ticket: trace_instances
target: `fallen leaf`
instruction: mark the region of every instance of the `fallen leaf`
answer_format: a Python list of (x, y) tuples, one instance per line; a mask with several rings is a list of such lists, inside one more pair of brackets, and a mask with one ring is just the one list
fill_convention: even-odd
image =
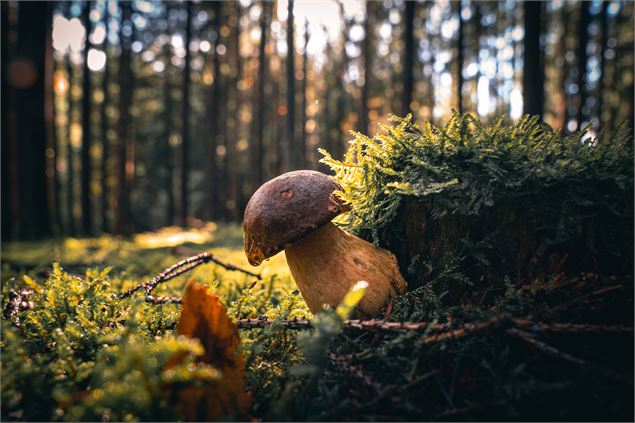
[(223, 373), (220, 381), (200, 387), (188, 387), (178, 393), (178, 407), (188, 421), (211, 421), (223, 418), (248, 419), (251, 398), (245, 387), (245, 361), (243, 356), (237, 352), (240, 340), (236, 325), (227, 315), (226, 310), (216, 294), (209, 292), (205, 285), (190, 281), (185, 288), (181, 315), (177, 328), (177, 334), (199, 339), (205, 350), (204, 354), (197, 360), (212, 365)]

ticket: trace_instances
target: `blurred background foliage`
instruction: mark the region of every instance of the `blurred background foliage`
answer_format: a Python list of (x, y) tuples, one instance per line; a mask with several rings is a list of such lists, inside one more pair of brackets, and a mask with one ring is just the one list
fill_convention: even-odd
[(298, 1), (178, 2), (100, 0), (96, 1), (2, 2), (2, 239), (27, 239), (53, 235), (129, 234), (171, 225), (197, 225), (201, 221), (239, 221), (250, 194), (264, 181), (283, 172), (300, 168), (329, 169), (318, 163), (317, 147), (323, 147), (341, 159), (352, 129), (372, 135), (388, 116), (412, 114), (416, 121), (446, 122), (453, 111), (473, 114), (486, 124), (501, 114), (514, 122), (524, 113), (540, 114), (545, 122), (567, 134), (589, 124), (592, 135), (613, 132), (619, 123), (633, 118), (633, 1), (554, 1), (546, 2), (496, 1)]

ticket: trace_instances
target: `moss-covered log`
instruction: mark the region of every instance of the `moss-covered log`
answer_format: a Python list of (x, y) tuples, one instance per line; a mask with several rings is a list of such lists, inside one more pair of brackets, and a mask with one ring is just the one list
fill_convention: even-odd
[[(484, 322), (501, 312), (520, 318), (524, 315), (548, 325), (557, 323), (620, 324), (633, 327), (633, 147), (631, 133), (622, 127), (612, 139), (594, 139), (582, 132), (564, 137), (534, 118), (525, 117), (516, 125), (505, 125), (501, 119), (486, 129), (473, 117), (455, 115), (444, 129), (425, 123), (419, 127), (399, 118), (395, 126), (382, 128), (373, 139), (357, 133), (343, 161), (333, 160), (326, 152), (323, 161), (330, 165), (343, 188), (342, 197), (351, 204), (351, 212), (338, 222), (354, 232), (395, 253), (411, 290), (394, 304), (391, 320), (437, 321), (452, 324)], [(633, 334), (615, 337), (605, 334), (546, 334), (499, 326), (473, 337), (450, 340), (440, 346), (425, 346), (424, 337), (412, 334), (358, 348), (352, 354), (376, 383), (415, 384), (406, 392), (384, 398), (381, 411), (398, 419), (548, 419), (633, 419)], [(343, 340), (335, 345), (340, 354), (351, 353), (350, 343)], [(363, 418), (355, 412), (373, 413), (367, 404), (345, 416)], [(331, 374), (331, 383), (342, 383), (342, 377)], [(435, 370), (435, 377), (415, 382)]]

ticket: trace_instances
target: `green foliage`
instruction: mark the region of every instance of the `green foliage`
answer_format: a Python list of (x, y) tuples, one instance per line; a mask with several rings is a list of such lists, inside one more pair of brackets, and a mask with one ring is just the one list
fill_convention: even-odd
[[(343, 189), (340, 195), (350, 203), (351, 212), (338, 221), (348, 229), (395, 253), (411, 289), (394, 303), (391, 321), (413, 320), (445, 323), (480, 322), (504, 312), (544, 321), (632, 325), (633, 265), (633, 145), (629, 131), (623, 127), (610, 139), (592, 139), (584, 131), (563, 137), (533, 117), (525, 117), (516, 125), (504, 125), (502, 118), (486, 129), (474, 117), (455, 115), (444, 128), (435, 128), (426, 121), (419, 126), (395, 117), (396, 126), (384, 128), (373, 138), (357, 133), (342, 162), (323, 151), (323, 162), (330, 166)], [(504, 331), (492, 329), (481, 335), (428, 345), (425, 334), (409, 333), (378, 341), (371, 337), (339, 337), (334, 348), (387, 390), (369, 399), (369, 391), (353, 387), (360, 382), (340, 370), (328, 367), (322, 372), (322, 392), (337, 391), (342, 395), (320, 397), (323, 419), (393, 418), (398, 419), (555, 419), (632, 418), (632, 371), (633, 351), (627, 339), (605, 335), (544, 335), (543, 341), (575, 356), (604, 365), (625, 377), (619, 381), (580, 368), (529, 346)], [(616, 295), (602, 293), (612, 289)]]
[[(455, 115), (442, 130), (425, 121), (421, 126), (412, 124), (409, 118), (396, 120), (396, 126), (383, 128), (373, 139), (357, 133), (343, 161), (334, 160), (325, 150), (322, 161), (331, 167), (343, 188), (342, 197), (350, 203), (352, 211), (340, 221), (349, 229), (396, 253), (401, 267), (412, 286), (417, 287), (457, 268), (473, 278), (523, 278), (531, 259), (537, 254), (542, 258), (556, 252), (554, 246), (561, 246), (580, 263), (602, 251), (601, 268), (632, 263), (633, 169), (633, 144), (628, 130), (623, 126), (610, 140), (592, 139), (584, 131), (563, 137), (535, 117), (525, 117), (516, 125), (505, 125), (501, 117), (490, 128), (484, 128), (474, 117)], [(584, 243), (584, 251), (570, 244)]]
[[(399, 120), (372, 139), (357, 133), (343, 162), (324, 155), (353, 210), (338, 221), (350, 230), (394, 252), (411, 289), (394, 302), (390, 321), (429, 321), (427, 330), (382, 335), (341, 328), (364, 291), (354, 289), (338, 308), (325, 310), (312, 318), (314, 329), (296, 334), (277, 323), (265, 328), (241, 331), (242, 350), (247, 362), (247, 384), (253, 395), (252, 415), (263, 420), (511, 420), (632, 419), (633, 391), (632, 337), (607, 333), (558, 333), (528, 328), (530, 338), (556, 348), (548, 353), (509, 332), (509, 320), (474, 334), (434, 341), (441, 334), (505, 314), (544, 323), (583, 323), (599, 325), (632, 325), (633, 305), (633, 146), (624, 129), (611, 140), (589, 140), (582, 132), (563, 138), (531, 117), (508, 127), (499, 120), (492, 128), (483, 128), (472, 116), (455, 116), (444, 129)], [(179, 389), (223, 380), (215, 368), (194, 364), (202, 345), (173, 335), (181, 307), (174, 304), (155, 305), (143, 302), (141, 293), (122, 300), (117, 295), (180, 259), (172, 245), (183, 236), (172, 227), (160, 233), (141, 235), (130, 241), (107, 237), (3, 246), (2, 306), (7, 305), (9, 289), (33, 289), (33, 308), (18, 313), (20, 327), (2, 320), (2, 417), (6, 420), (179, 420), (173, 405)], [(158, 287), (155, 294), (180, 296), (189, 277), (207, 283), (220, 297), (232, 318), (294, 319), (312, 317), (289, 275), (281, 254), (264, 263), (261, 281), (208, 264)], [(210, 236), (189, 231), (190, 246), (209, 249), (225, 261), (247, 267), (238, 227), (220, 228)], [(72, 274), (45, 264), (57, 257)], [(173, 368), (167, 362), (178, 352), (186, 358)], [(113, 266), (103, 271), (78, 269)]]
[[(45, 244), (35, 263), (32, 251), (40, 251), (40, 245), (8, 245), (3, 251), (3, 286), (2, 307), (6, 305), (9, 291), (26, 287), (36, 292), (31, 297), (34, 307), (18, 313), (20, 327), (16, 328), (6, 320), (2, 320), (2, 415), (5, 420), (66, 420), (157, 421), (183, 419), (174, 410), (177, 390), (223, 378), (214, 368), (195, 364), (194, 358), (202, 352), (199, 342), (173, 336), (173, 332), (180, 314), (180, 306), (173, 304), (156, 305), (143, 302), (141, 293), (120, 301), (118, 294), (182, 258), (157, 243), (165, 236), (181, 238), (185, 235), (171, 230), (137, 237), (132, 242), (105, 237), (97, 239), (64, 240), (61, 247)], [(265, 279), (257, 283), (238, 272), (230, 272), (213, 265), (204, 265), (157, 288), (157, 294), (181, 296), (184, 283), (191, 277), (207, 282), (226, 304), (230, 317), (241, 318), (265, 315), (272, 319), (303, 318), (312, 316), (291, 281), (283, 257), (275, 257), (262, 269)], [(243, 347), (248, 360), (247, 377), (250, 388), (256, 393), (253, 406), (255, 415), (265, 415), (278, 400), (290, 368), (301, 360), (295, 341), (295, 335), (277, 326), (263, 330), (241, 332)], [(219, 228), (221, 245), (214, 240), (206, 245), (223, 259), (246, 267), (241, 239), (232, 228)], [(104, 261), (114, 264), (113, 268), (102, 271), (89, 269), (82, 276), (65, 272), (56, 264), (42, 273), (40, 265), (47, 260), (44, 248), (61, 254), (72, 269)], [(185, 354), (185, 360), (167, 370), (166, 364), (176, 353)], [(23, 266), (32, 269), (31, 276), (17, 278), (12, 270)], [(19, 250), (27, 251), (23, 259)]]

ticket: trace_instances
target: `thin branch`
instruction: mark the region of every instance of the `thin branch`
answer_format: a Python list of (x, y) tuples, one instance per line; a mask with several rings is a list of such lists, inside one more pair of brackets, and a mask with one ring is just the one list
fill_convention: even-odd
[[(260, 275), (239, 267), (232, 264), (223, 262), (217, 259), (210, 252), (204, 252), (184, 259), (169, 267), (148, 281), (137, 285), (121, 294), (120, 297), (122, 299), (130, 296), (135, 292), (141, 290), (145, 290), (147, 296), (151, 297), (150, 294), (158, 284), (167, 281), (200, 265), (210, 262), (212, 262), (230, 271), (239, 271), (248, 275), (255, 277), (260, 280), (262, 279)], [(155, 299), (161, 297), (154, 297)]]
[(556, 323), (538, 323), (528, 319), (513, 319), (515, 325), (533, 331), (564, 333), (606, 333), (627, 334), (633, 332), (633, 327), (618, 325), (604, 325), (582, 324)]
[(527, 332), (517, 328), (509, 328), (507, 333), (516, 337), (539, 350), (547, 354), (560, 359), (571, 362), (582, 367), (592, 370), (609, 378), (628, 382), (628, 379), (610, 369), (591, 363), (562, 351), (538, 339), (533, 335)]
[[(348, 329), (355, 329), (373, 332), (402, 332), (427, 330), (434, 333), (426, 337), (426, 343), (435, 343), (450, 339), (457, 339), (473, 333), (483, 331), (506, 323), (533, 331), (565, 333), (605, 333), (628, 334), (633, 332), (633, 327), (617, 325), (603, 325), (556, 323), (538, 323), (528, 319), (513, 318), (507, 313), (501, 313), (479, 323), (467, 323), (460, 325), (453, 323), (442, 324), (423, 322), (386, 322), (382, 320), (362, 320), (350, 319), (344, 321), (344, 327)], [(275, 323), (286, 329), (297, 330), (304, 330), (312, 328), (311, 320), (305, 319), (273, 320), (264, 318), (256, 319), (240, 319), (236, 321), (238, 328), (248, 330), (266, 327)]]

